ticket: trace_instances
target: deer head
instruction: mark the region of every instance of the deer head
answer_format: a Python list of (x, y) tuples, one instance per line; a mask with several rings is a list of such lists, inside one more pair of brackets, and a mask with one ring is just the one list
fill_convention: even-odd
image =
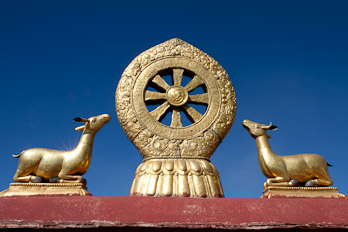
[(260, 136), (265, 135), (269, 138), (271, 138), (271, 136), (266, 133), (266, 130), (277, 130), (278, 127), (273, 125), (271, 121), (269, 125), (268, 125), (257, 123), (246, 119), (246, 120), (243, 121), (243, 126), (250, 134), (253, 138), (259, 137)]
[(111, 117), (110, 116), (109, 114), (102, 114), (102, 115), (91, 117), (87, 119), (79, 117), (73, 119), (74, 121), (79, 122), (84, 122), (85, 124), (85, 125), (75, 128), (75, 130), (80, 131), (84, 130), (85, 128), (95, 132), (99, 131), (105, 124), (109, 122)]

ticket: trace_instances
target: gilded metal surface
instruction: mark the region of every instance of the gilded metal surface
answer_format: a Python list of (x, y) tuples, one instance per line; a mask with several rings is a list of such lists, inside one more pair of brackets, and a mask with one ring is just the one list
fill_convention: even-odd
[(279, 156), (273, 152), (268, 141), (269, 136), (266, 132), (266, 130), (274, 130), (278, 128), (272, 124), (266, 125), (254, 122), (248, 120), (244, 120), (243, 123), (244, 128), (247, 129), (250, 134), (256, 141), (259, 163), (262, 173), (268, 178), (264, 185), (265, 190), (269, 186), (279, 186), (290, 187), (299, 185), (312, 186), (331, 186), (333, 183), (328, 172), (328, 165), (325, 159), (321, 156), (317, 154), (302, 154), (286, 156)]
[(8, 189), (4, 190), (5, 191), (0, 192), (0, 197), (19, 196), (31, 196), (54, 195), (64, 195), (71, 196), (75, 195), (86, 196), (92, 195), (87, 191), (87, 186), (83, 183), (11, 183)]
[(73, 119), (76, 121), (85, 123), (85, 125), (76, 128), (75, 130), (83, 132), (79, 142), (75, 149), (71, 151), (63, 151), (41, 148), (34, 148), (23, 151), (18, 155), (13, 155), (13, 157), (19, 157), (19, 161), (17, 170), (13, 178), (14, 181), (25, 182), (58, 182), (62, 183), (77, 182), (85, 182), (82, 175), (87, 172), (91, 162), (93, 142), (95, 135), (106, 123), (110, 121), (110, 117), (107, 113), (102, 115), (95, 116), (88, 119), (80, 118)]
[[(168, 194), (160, 188), (162, 178), (157, 175), (163, 175), (167, 172), (178, 175), (180, 168), (170, 172), (162, 165), (177, 164), (177, 159), (190, 159), (198, 165), (200, 170), (204, 170), (205, 166), (203, 163), (207, 162), (213, 167), (208, 160), (225, 136), (232, 125), (236, 110), (236, 100), (234, 90), (226, 72), (215, 60), (202, 51), (179, 39), (171, 39), (142, 53), (133, 60), (123, 73), (116, 91), (116, 109), (119, 121), (125, 133), (139, 151), (147, 163), (139, 166), (146, 168), (142, 171), (137, 170), (130, 195), (151, 195), (160, 196)], [(207, 197), (214, 197), (215, 189), (220, 189), (217, 195), (224, 195), (219, 181), (211, 182), (198, 178), (206, 193)], [(140, 176), (153, 172), (150, 159), (173, 159), (159, 161), (160, 171), (155, 173), (156, 177), (139, 180)], [(185, 178), (189, 175), (195, 176), (195, 171), (189, 160), (184, 160), (185, 165)], [(170, 180), (172, 191), (170, 196), (182, 196), (182, 192), (176, 189), (174, 179)], [(187, 194), (192, 197), (202, 197), (193, 189), (194, 184), (192, 184)], [(171, 115), (169, 124), (163, 123), (163, 119), (167, 114)], [(187, 117), (190, 121), (189, 125), (183, 125), (183, 117)], [(204, 113), (195, 106), (202, 105), (206, 107)], [(157, 186), (157, 190), (149, 189), (149, 185)], [(184, 83), (183, 78), (188, 78), (188, 83)], [(150, 105), (156, 105), (155, 108), (150, 109)], [(203, 92), (194, 92), (201, 88)], [(166, 79), (170, 75), (171, 82)], [(218, 179), (218, 171), (214, 175)], [(185, 179), (188, 183), (192, 180)]]
[(140, 164), (137, 168), (131, 190), (131, 194), (149, 196), (172, 196), (187, 197), (191, 196), (202, 197), (214, 197), (218, 198), (223, 196), (223, 192), (220, 181), (218, 172), (214, 166), (209, 161), (202, 159), (186, 159), (178, 158), (176, 159), (151, 159)]
[(311, 198), (346, 198), (348, 197), (343, 194), (339, 193), (337, 187), (287, 187), (273, 186), (269, 186), (263, 190), (263, 194), (260, 198), (284, 198), (284, 197), (288, 198), (299, 197), (304, 198), (302, 197)]

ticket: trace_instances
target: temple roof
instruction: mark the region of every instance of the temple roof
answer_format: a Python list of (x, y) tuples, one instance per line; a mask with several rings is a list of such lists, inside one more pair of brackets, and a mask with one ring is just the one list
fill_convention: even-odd
[(60, 229), (65, 228), (71, 230), (76, 228), (103, 229), (114, 229), (165, 228), (170, 231), (179, 230), (184, 228), (199, 229), (204, 231), (242, 229), (256, 230), (263, 229), (314, 229), (339, 229), (348, 228), (348, 200), (343, 198), (339, 199), (283, 198), (259, 199), (231, 199), (227, 198), (217, 199), (162, 197), (131, 197), (127, 196), (121, 197), (73, 196), (47, 196), (36, 197), (6, 197), (0, 198), (0, 228), (31, 228)]

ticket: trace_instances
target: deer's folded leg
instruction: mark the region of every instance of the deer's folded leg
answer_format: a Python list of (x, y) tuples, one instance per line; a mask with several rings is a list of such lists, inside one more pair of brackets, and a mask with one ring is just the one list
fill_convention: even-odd
[(291, 186), (290, 179), (288, 176), (287, 178), (281, 177), (277, 177), (273, 178), (268, 178), (266, 182), (266, 185), (269, 186)]
[(81, 183), (85, 182), (84, 178), (82, 176), (78, 175), (65, 175), (61, 173), (59, 173), (58, 177), (60, 178), (59, 182), (62, 183), (69, 183), (73, 182), (77, 183)]

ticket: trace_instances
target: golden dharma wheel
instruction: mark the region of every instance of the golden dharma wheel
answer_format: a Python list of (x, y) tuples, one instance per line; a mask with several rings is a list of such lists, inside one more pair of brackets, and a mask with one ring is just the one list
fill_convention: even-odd
[(210, 163), (209, 158), (223, 139), (232, 125), (236, 110), (236, 103), (235, 92), (226, 72), (215, 60), (202, 51), (179, 39), (171, 39), (142, 53), (133, 60), (123, 73), (116, 91), (116, 109), (119, 121), (125, 133), (137, 148), (144, 159), (137, 169), (131, 191), (131, 195), (211, 197), (222, 197), (223, 193), (216, 168)]
[[(183, 57), (174, 57), (157, 61), (145, 68), (135, 82), (133, 93), (133, 99), (142, 99), (138, 101), (133, 101), (136, 114), (140, 116), (139, 119), (146, 127), (146, 128), (164, 138), (173, 139), (187, 139), (203, 132), (212, 125), (218, 114), (221, 101), (218, 85), (212, 74), (206, 70), (200, 64)], [(163, 115), (171, 113), (170, 125), (168, 126), (162, 123)], [(205, 112), (199, 112), (194, 108), (194, 104), (198, 105), (207, 106)], [(186, 126), (182, 126), (182, 116), (186, 117), (192, 123)], [(200, 94), (189, 94), (197, 88), (202, 88), (204, 92)], [(148, 104), (161, 103), (154, 109), (149, 112)], [(162, 77), (168, 75), (172, 77), (172, 83), (167, 83)], [(182, 80), (184, 76), (191, 79), (185, 86), (182, 86)], [(157, 91), (152, 91), (148, 89), (151, 85), (153, 90), (159, 89)]]

